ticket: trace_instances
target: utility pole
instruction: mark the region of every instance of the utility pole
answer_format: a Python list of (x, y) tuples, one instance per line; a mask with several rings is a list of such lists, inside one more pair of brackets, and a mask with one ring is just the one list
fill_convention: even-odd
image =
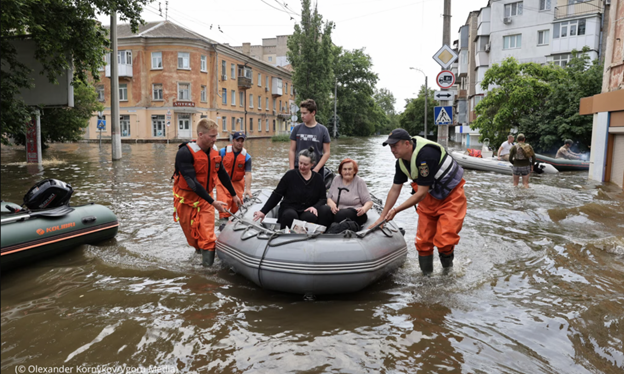
[(425, 103), (424, 122), (424, 136), (426, 140), (428, 135), (427, 130), (427, 118), (428, 104), (427, 99), (428, 101), (428, 78), (426, 74), (425, 75)]
[[(443, 29), (443, 45), (450, 46), (451, 6), (451, 0), (444, 0)], [(448, 146), (448, 131), (449, 133), (448, 125), (438, 125), (438, 143), (447, 148)], [(448, 101), (444, 101), (440, 103), (441, 106), (445, 106), (449, 105)]]
[(111, 130), (112, 160), (114, 161), (122, 159), (121, 139), (119, 119), (119, 93), (118, 70), (117, 20), (116, 10), (111, 11), (111, 48), (112, 46), (110, 63), (111, 81)]
[(334, 115), (333, 132), (334, 140), (337, 136), (337, 115), (336, 111), (337, 99), (337, 78), (335, 78), (335, 83), (334, 102)]

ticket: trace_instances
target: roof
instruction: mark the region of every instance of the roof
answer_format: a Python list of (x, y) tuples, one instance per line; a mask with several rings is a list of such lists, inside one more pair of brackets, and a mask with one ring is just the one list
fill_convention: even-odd
[[(137, 34), (132, 32), (130, 24), (119, 24), (117, 27), (117, 35), (118, 39), (137, 37), (154, 38), (173, 38), (196, 39), (200, 39), (210, 43), (216, 43), (216, 42), (202, 35), (166, 20), (167, 21), (149, 22), (139, 26)], [(110, 25), (104, 27), (110, 29)]]

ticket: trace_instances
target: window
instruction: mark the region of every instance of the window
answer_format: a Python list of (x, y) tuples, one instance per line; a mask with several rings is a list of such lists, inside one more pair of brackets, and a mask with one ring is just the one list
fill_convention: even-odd
[(227, 131), (227, 117), (223, 116), (222, 119), (222, 131)]
[(235, 131), (236, 129), (235, 125), (236, 123), (236, 119), (235, 117), (231, 117), (231, 131)]
[(277, 110), (276, 109), (276, 100), (277, 99), (273, 98), (273, 111)]
[(259, 110), (263, 109), (261, 107), (261, 100), (262, 100), (261, 96), (258, 96), (258, 108)]
[(101, 102), (105, 101), (105, 95), (104, 86), (102, 85), (100, 85), (96, 87), (96, 91), (98, 99), (98, 101), (102, 101)]
[(165, 115), (152, 115), (152, 121), (153, 137), (162, 137), (166, 136)]
[(163, 68), (162, 63), (162, 52), (153, 52), (151, 53), (152, 59), (152, 69), (161, 69)]
[(123, 137), (127, 137), (131, 135), (130, 128), (130, 116), (128, 115), (124, 115), (120, 116), (120, 126), (121, 136)]
[(186, 52), (178, 52), (178, 69), (190, 69), (190, 53)]
[(207, 102), (207, 89), (205, 85), (202, 85), (201, 88), (201, 94), (200, 98), (201, 102)]
[(269, 132), (269, 119), (266, 119), (265, 131), (268, 132)]
[(227, 90), (226, 88), (222, 88), (222, 104), (227, 104)]
[(548, 45), (549, 43), (549, 30), (541, 30), (543, 31), (538, 31), (538, 45)]
[(261, 86), (262, 84), (262, 80), (261, 76), (262, 77), (260, 73), (258, 73), (258, 86)]
[(240, 126), (239, 125), (239, 130), (242, 131), (244, 131), (244, 122), (242, 117), (240, 118), (239, 118), (238, 122)]
[(158, 101), (163, 100), (163, 85), (161, 84), (152, 84), (153, 97), (153, 101), (154, 100)]
[(550, 10), (551, 6), (551, 0), (540, 0), (539, 3), (539, 10), (541, 11), (546, 10)]
[(234, 106), (236, 105), (236, 92), (235, 90), (231, 90), (231, 105)]
[(221, 75), (225, 78), (227, 77), (226, 72), (226, 61), (224, 60), (222, 60), (221, 69)]
[(523, 7), (523, 2), (516, 2), (514, 3), (506, 4), (504, 7), (504, 11), (505, 17), (508, 17), (522, 15)]
[(241, 91), (239, 93), (239, 106), (242, 107), (244, 106), (244, 93), (245, 92)]
[(127, 84), (120, 84), (119, 87), (119, 100), (122, 101), (126, 101), (128, 100), (127, 89)]
[(250, 132), (253, 131), (253, 118), (249, 118), (249, 130)]
[(253, 75), (251, 69), (245, 68), (245, 73), (247, 77), (248, 74), (248, 78), (249, 78), (251, 82), (249, 83), (253, 84), (254, 83), (253, 80)]
[(253, 108), (253, 104), (254, 102), (253, 98), (253, 94), (249, 94), (249, 108)]
[(235, 64), (231, 64), (231, 79), (236, 79), (235, 72)]
[(294, 95), (294, 87), (291, 83), (291, 87), (290, 94), (293, 95)]
[(268, 59), (269, 62), (272, 62), (272, 56), (269, 56)]
[(131, 65), (132, 63), (132, 52), (129, 50), (120, 50), (122, 51), (118, 51), (118, 64), (127, 64)]
[(284, 93), (287, 94), (288, 94), (288, 84), (289, 83), (285, 82), (285, 86)]
[(190, 100), (190, 83), (178, 83), (178, 100)]
[(585, 35), (586, 29), (586, 22), (585, 18), (580, 20), (577, 20), (555, 23), (553, 29), (553, 39), (561, 38), (565, 38), (569, 36)]
[(204, 55), (202, 55), (201, 58), (201, 65), (200, 70), (203, 72), (207, 72), (207, 57)]
[(516, 35), (506, 36), (503, 37), (503, 48), (504, 50), (511, 49), (516, 49), (521, 48), (521, 41), (522, 37), (521, 33)]
[(279, 107), (281, 109), (279, 109), (281, 113), (283, 111), (282, 102), (283, 101), (279, 100)]
[(273, 130), (275, 133), (276, 129), (276, 121), (274, 118), (273, 123)]
[(265, 108), (268, 112), (269, 108), (269, 99), (270, 98), (266, 97), (265, 104)]
[(554, 64), (562, 67), (565, 68), (570, 59), (570, 54), (566, 54), (564, 55), (558, 55), (553, 57), (553, 62)]

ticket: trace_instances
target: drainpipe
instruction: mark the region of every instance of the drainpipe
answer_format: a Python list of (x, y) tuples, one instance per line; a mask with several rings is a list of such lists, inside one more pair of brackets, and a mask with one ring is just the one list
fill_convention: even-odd
[[(218, 52), (216, 48), (216, 44), (210, 44), (212, 47), (215, 53), (215, 89), (216, 93), (219, 98), (223, 98), (222, 97), (219, 92), (218, 81), (219, 76), (218, 71)], [(213, 102), (213, 106), (216, 110), (216, 102)]]
[(603, 1), (603, 7), (601, 15), (601, 25), (599, 39), (598, 57), (598, 61), (601, 62), (601, 58), (604, 57), (602, 53), (603, 38), (604, 30), (604, 23), (606, 7), (606, 1)]

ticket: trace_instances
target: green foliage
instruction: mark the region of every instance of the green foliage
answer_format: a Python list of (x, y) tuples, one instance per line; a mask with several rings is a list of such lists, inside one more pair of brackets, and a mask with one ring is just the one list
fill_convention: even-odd
[(118, 0), (114, 2), (107, 0), (90, 0), (78, 1), (56, 0), (3, 0), (0, 22), (0, 36), (1, 81), (2, 115), (0, 123), (1, 141), (7, 144), (9, 136), (23, 135), (30, 110), (18, 95), (20, 89), (33, 87), (28, 80), (29, 69), (17, 59), (12, 40), (27, 38), (33, 40), (36, 45), (35, 57), (43, 66), (41, 73), (54, 83), (72, 65), (74, 72), (73, 83), (86, 82), (89, 74), (99, 80), (98, 68), (103, 64), (103, 56), (109, 44), (108, 33), (95, 18), (99, 14), (110, 14), (112, 10), (116, 9), (121, 20), (130, 22), (133, 30), (137, 30), (141, 19), (142, 6), (151, 0)]
[(288, 135), (276, 135), (272, 137), (271, 136), (271, 141), (274, 142), (290, 142), (290, 136)]
[(600, 92), (602, 80), (602, 65), (597, 62), (590, 63), (586, 46), (581, 52), (573, 51), (573, 55), (568, 65), (564, 68), (551, 64), (543, 66), (535, 63), (527, 63), (519, 64), (514, 58), (508, 58), (500, 64), (494, 64), (486, 73), (481, 85), (483, 89), (493, 86), (476, 108), (477, 120), (471, 124), (471, 128), (480, 130), (482, 140), (488, 137), (493, 145), (502, 143), (511, 129), (516, 128), (527, 136), (527, 142), (532, 144), (537, 152), (551, 152), (560, 146), (565, 138), (569, 138), (579, 141), (587, 146), (591, 141), (592, 117), (578, 115), (581, 98), (591, 96)]
[(324, 22), (317, 9), (312, 10), (310, 0), (302, 0), (301, 23), (295, 25), (293, 34), (287, 40), (288, 49), (287, 56), (294, 70), (293, 75), (293, 83), (299, 100), (312, 99), (317, 103), (317, 121), (321, 123), (327, 123), (333, 109), (330, 97), (334, 87), (334, 78), (332, 68), (333, 59), (331, 33), (334, 27), (334, 23), (330, 21)]
[(372, 59), (361, 49), (350, 51), (344, 50), (339, 47), (335, 47), (334, 54), (334, 72), (338, 83), (337, 92), (337, 110), (340, 120), (339, 130), (341, 134), (346, 135), (367, 136), (386, 128), (389, 122), (384, 111), (373, 98), (375, 85), (378, 79), (377, 74), (372, 71)]
[[(423, 84), (420, 88), (417, 98), (413, 99), (406, 99), (405, 109), (399, 116), (399, 125), (406, 130), (413, 136), (418, 134), (424, 131), (425, 96), (425, 87)], [(436, 102), (434, 98), (435, 91), (430, 89), (428, 90), (427, 115), (427, 131), (436, 135), (437, 133), (437, 127), (434, 123), (434, 108)]]
[[(97, 100), (97, 93), (92, 85), (81, 83), (76, 83), (74, 89), (74, 108), (54, 108), (44, 109), (41, 118), (41, 133), (42, 147), (47, 149), (47, 143), (53, 142), (74, 141), (81, 139), (86, 128), (93, 113), (104, 109), (103, 105)], [(15, 135), (14, 139), (16, 143), (21, 145), (25, 144), (25, 135), (21, 133)]]
[(375, 101), (384, 112), (385, 112), (388, 122), (385, 128), (381, 130), (383, 133), (387, 133), (396, 128), (400, 127), (400, 115), (396, 113), (395, 109), (396, 99), (390, 90), (383, 88), (374, 91), (376, 92), (373, 97)]

